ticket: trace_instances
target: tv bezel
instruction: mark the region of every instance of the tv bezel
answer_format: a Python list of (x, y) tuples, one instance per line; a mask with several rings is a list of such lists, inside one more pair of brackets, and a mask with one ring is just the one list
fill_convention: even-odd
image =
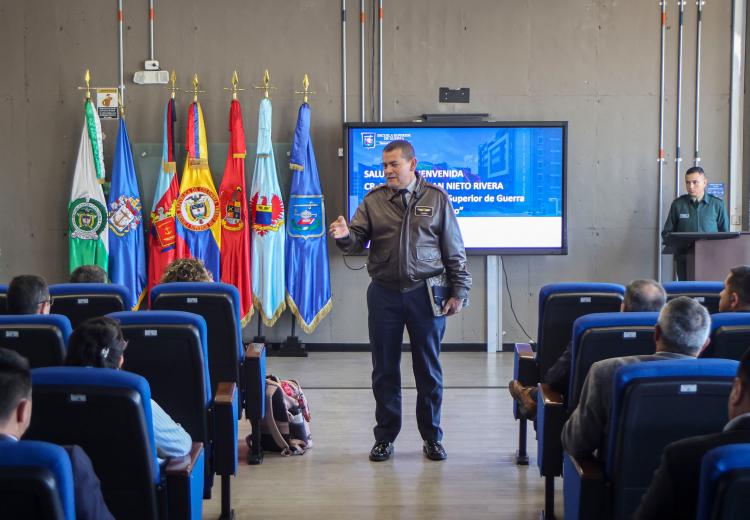
[[(506, 248), (466, 248), (467, 255), (476, 256), (531, 255), (568, 255), (567, 234), (567, 149), (568, 121), (491, 121), (489, 122), (346, 122), (343, 126), (343, 164), (344, 206), (346, 218), (350, 216), (349, 199), (349, 129), (410, 128), (435, 127), (440, 128), (486, 127), (491, 128), (562, 128), (562, 134), (562, 234), (560, 247)], [(419, 149), (416, 154), (419, 159)]]

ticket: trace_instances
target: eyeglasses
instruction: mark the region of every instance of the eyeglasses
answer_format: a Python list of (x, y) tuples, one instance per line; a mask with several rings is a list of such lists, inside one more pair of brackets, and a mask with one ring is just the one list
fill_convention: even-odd
[(54, 302), (54, 298), (50, 297), (46, 299), (38, 302), (37, 301), (37, 305), (41, 305), (47, 303), (49, 303), (50, 306), (52, 306)]

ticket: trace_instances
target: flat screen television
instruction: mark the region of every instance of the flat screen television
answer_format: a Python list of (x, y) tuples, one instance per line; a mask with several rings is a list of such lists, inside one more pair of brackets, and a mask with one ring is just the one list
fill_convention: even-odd
[(566, 201), (567, 122), (491, 122), (481, 123), (345, 123), (344, 148), (346, 211), (349, 220), (368, 191), (385, 182), (382, 165), (382, 151), (389, 142), (403, 138), (413, 144), (418, 161), (417, 170), (426, 180), (442, 187), (450, 196), (468, 254), (502, 255), (507, 254), (540, 255), (567, 254)]

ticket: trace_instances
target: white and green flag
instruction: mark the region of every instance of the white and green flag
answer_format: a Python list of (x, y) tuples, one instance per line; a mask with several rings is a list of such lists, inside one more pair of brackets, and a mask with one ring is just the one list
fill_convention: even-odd
[(105, 176), (102, 145), (102, 135), (100, 121), (91, 100), (86, 100), (85, 117), (76, 164), (68, 212), (70, 251), (70, 272), (82, 265), (95, 264), (108, 271), (108, 235), (106, 202), (101, 184)]

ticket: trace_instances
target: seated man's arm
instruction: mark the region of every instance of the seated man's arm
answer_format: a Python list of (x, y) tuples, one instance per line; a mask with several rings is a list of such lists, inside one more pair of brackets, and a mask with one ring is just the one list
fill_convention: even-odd
[(192, 440), (189, 434), (164, 411), (156, 402), (151, 400), (154, 436), (158, 457), (163, 458), (179, 457), (187, 455), (190, 451), (192, 444)]
[(91, 460), (80, 446), (62, 446), (67, 452), (71, 462), (74, 484), (75, 511), (77, 520), (114, 520), (102, 496), (100, 481), (94, 470)]
[(561, 439), (564, 450), (574, 456), (589, 456), (604, 443), (604, 434), (609, 417), (610, 408), (608, 404), (611, 400), (611, 378), (613, 370), (609, 359), (604, 362), (598, 362), (593, 364), (585, 380), (579, 403), (564, 426)]

